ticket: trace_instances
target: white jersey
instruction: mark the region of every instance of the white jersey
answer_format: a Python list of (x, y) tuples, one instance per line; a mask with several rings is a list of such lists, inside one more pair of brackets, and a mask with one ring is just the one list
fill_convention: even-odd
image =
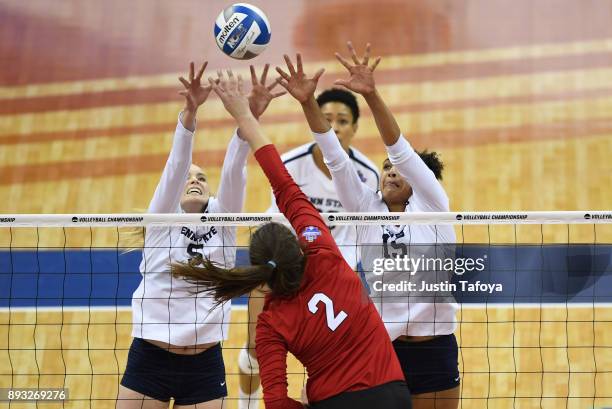
[[(392, 340), (402, 335), (421, 336), (452, 334), (455, 330), (457, 306), (456, 302), (418, 303), (412, 298), (409, 302), (397, 303), (374, 301)], [(340, 145), (333, 129), (324, 134), (313, 134), (324, 155), (325, 161), (332, 175), (340, 200), (348, 212), (390, 212), (382, 198), (380, 193), (364, 185), (355, 174), (352, 163)], [(449, 211), (449, 200), (441, 184), (404, 137), (400, 135), (399, 141), (395, 145), (387, 147), (389, 158), (401, 176), (410, 184), (413, 192), (405, 208), (405, 212), (428, 211)], [(403, 244), (430, 244), (455, 243), (456, 239), (453, 227), (449, 225), (415, 225), (393, 226), (362, 225), (357, 228), (357, 241), (361, 247), (366, 244), (383, 246), (389, 243), (397, 243), (394, 247), (399, 247)], [(371, 288), (380, 277), (366, 271), (366, 279)]]
[[(298, 147), (282, 155), (281, 158), (289, 173), (303, 192), (310, 200), (318, 211), (331, 213), (346, 211), (339, 198), (336, 187), (331, 179), (317, 167), (313, 155), (314, 143), (309, 143)], [(377, 190), (379, 183), (379, 174), (374, 164), (363, 154), (354, 148), (350, 148), (347, 156), (352, 164), (355, 178), (362, 184), (370, 189)], [(334, 226), (332, 230), (332, 234), (344, 257), (351, 267), (355, 268), (357, 264), (356, 228), (350, 226)], [(267, 212), (279, 212), (272, 194), (271, 205)]]
[[(198, 253), (220, 265), (229, 268), (234, 267), (236, 248), (236, 227), (192, 226), (176, 226), (150, 227), (146, 229), (144, 250), (140, 269), (142, 280), (132, 298), (133, 322), (132, 336), (182, 346), (214, 342), (227, 339), (230, 319), (230, 302), (214, 308), (212, 296), (206, 293), (192, 294), (195, 286), (171, 275), (168, 270), (171, 263), (184, 262)], [(159, 183), (148, 209), (148, 213), (182, 213), (180, 202), (188, 176), (192, 158), (193, 133), (183, 127), (179, 120), (176, 130), (171, 151)], [(246, 160), (249, 150), (249, 145), (234, 134), (227, 148), (217, 196), (209, 199), (206, 213), (241, 212), (244, 201), (246, 182)]]

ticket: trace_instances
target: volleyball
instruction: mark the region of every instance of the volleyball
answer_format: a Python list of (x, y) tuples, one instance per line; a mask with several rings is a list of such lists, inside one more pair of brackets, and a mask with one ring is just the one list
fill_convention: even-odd
[(218, 46), (224, 53), (233, 58), (244, 60), (254, 58), (265, 50), (271, 38), (271, 31), (269, 22), (263, 11), (252, 5), (245, 3), (237, 3), (224, 9), (219, 15), (216, 20), (214, 28), (215, 39)]

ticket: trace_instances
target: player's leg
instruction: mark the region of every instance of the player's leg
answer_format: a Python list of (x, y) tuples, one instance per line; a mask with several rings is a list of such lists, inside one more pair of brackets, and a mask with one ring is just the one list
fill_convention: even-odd
[(419, 394), (412, 394), (412, 399), (413, 409), (457, 409), (459, 404), (460, 396), (460, 386), (456, 386), (456, 387), (442, 391)]
[(167, 360), (163, 359), (168, 352), (139, 338), (133, 338), (128, 355), (126, 368), (122, 378), (116, 403), (116, 409), (157, 409), (168, 408), (172, 393), (171, 378), (168, 374)]
[(116, 403), (116, 409), (167, 409), (169, 406), (169, 401), (162, 401), (156, 400), (141, 393), (132, 390), (120, 385), (118, 397)]
[(228, 402), (223, 399), (219, 399), (211, 401), (190, 405), (179, 405), (175, 404), (172, 409), (225, 409), (229, 408)]
[(460, 395), (460, 377), (458, 365), (458, 346), (454, 334), (434, 337), (402, 337), (394, 341), (393, 345), (405, 375), (407, 383), (412, 395), (413, 409), (456, 409), (459, 403)]
[(263, 309), (264, 301), (264, 293), (256, 290), (250, 294), (248, 304), (248, 331), (247, 342), (244, 348), (240, 351), (239, 360), (239, 376), (240, 384), (238, 409), (257, 409), (261, 398), (260, 387), (259, 366), (257, 360), (255, 349), (255, 338), (257, 318), (259, 314)]
[(177, 374), (177, 380), (180, 385), (178, 388), (178, 393), (174, 397), (174, 409), (219, 409), (228, 407), (227, 394), (226, 376), (221, 344), (217, 343), (202, 352), (195, 354), (183, 355), (179, 355), (175, 357), (179, 365), (180, 370)]

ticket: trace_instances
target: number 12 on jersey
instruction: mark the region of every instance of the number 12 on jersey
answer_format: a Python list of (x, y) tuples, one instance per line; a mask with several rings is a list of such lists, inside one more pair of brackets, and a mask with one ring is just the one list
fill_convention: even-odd
[(333, 301), (326, 295), (322, 293), (317, 293), (309, 300), (308, 305), (309, 310), (312, 314), (316, 314), (318, 310), (318, 305), (321, 301), (325, 306), (327, 324), (331, 331), (335, 331), (342, 322), (346, 319), (348, 315), (344, 311), (340, 311), (337, 316), (334, 316), (334, 310)]

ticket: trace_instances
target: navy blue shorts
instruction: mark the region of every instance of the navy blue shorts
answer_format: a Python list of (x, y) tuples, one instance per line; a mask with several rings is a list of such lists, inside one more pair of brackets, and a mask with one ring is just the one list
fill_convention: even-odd
[(129, 351), (126, 369), (121, 382), (123, 386), (157, 400), (166, 402), (174, 397), (176, 405), (192, 405), (226, 397), (227, 392), (224, 363), (220, 343), (201, 353), (193, 355), (175, 354), (139, 338), (134, 338)]
[(397, 409), (409, 409), (412, 407), (410, 393), (404, 381), (396, 381), (362, 390), (349, 392), (345, 392), (327, 399), (308, 405), (314, 409), (370, 409), (374, 408)]
[(431, 340), (422, 342), (410, 342), (395, 340), (393, 345), (403, 370), (406, 381), (411, 394), (418, 394), (443, 391), (454, 388), (460, 384), (460, 378), (458, 362), (458, 345), (454, 334), (435, 337)]

